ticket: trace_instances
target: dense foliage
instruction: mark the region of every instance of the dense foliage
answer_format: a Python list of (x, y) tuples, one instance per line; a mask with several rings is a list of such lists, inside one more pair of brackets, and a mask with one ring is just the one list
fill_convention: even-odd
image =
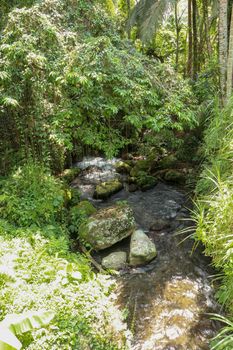
[(48, 171), (36, 164), (28, 164), (15, 172), (6, 180), (2, 180), (0, 233), (0, 280), (1, 296), (0, 307), (1, 311), (0, 320), (4, 319), (7, 315), (15, 313), (20, 315), (28, 311), (48, 310), (54, 314), (55, 318), (48, 326), (25, 333), (19, 337), (24, 349), (81, 349), (112, 350), (123, 349), (128, 337), (122, 317), (109, 296), (113, 283), (104, 275), (96, 276), (92, 273), (88, 259), (81, 254), (72, 252), (68, 236), (68, 215), (61, 218), (61, 211), (67, 211), (63, 204), (66, 193), (63, 184), (51, 176)]
[(57, 172), (62, 170), (66, 161), (83, 153), (83, 145), (102, 151), (108, 156), (114, 155), (126, 145), (135, 142), (146, 127), (157, 132), (164, 129), (181, 130), (195, 126), (197, 122), (193, 109), (195, 102), (189, 86), (184, 82), (169, 68), (145, 57), (136, 51), (131, 44), (121, 40), (113, 21), (97, 3), (43, 0), (43, 2), (29, 8), (17, 9), (11, 12), (2, 36), (0, 51), (0, 84), (1, 142), (0, 146), (2, 155), (1, 168), (6, 171), (11, 165), (11, 159), (17, 162), (31, 157), (51, 166)]
[[(231, 318), (233, 310), (233, 249), (233, 237), (232, 233), (233, 217), (233, 198), (232, 175), (233, 164), (232, 161), (232, 138), (233, 134), (232, 123), (232, 102), (222, 111), (216, 107), (211, 122), (205, 133), (205, 142), (203, 146), (203, 155), (206, 159), (205, 166), (200, 179), (197, 184), (196, 190), (198, 195), (194, 219), (197, 224), (197, 229), (194, 237), (199, 241), (203, 242), (206, 248), (205, 250), (206, 254), (212, 257), (214, 266), (219, 270), (221, 285), (217, 294), (218, 299), (227, 309)], [(216, 343), (212, 349), (218, 349), (231, 350), (233, 343), (233, 329), (231, 321), (222, 319), (220, 320), (226, 323), (226, 328), (219, 335), (216, 339)]]
[[(85, 154), (93, 152), (110, 157), (131, 151), (146, 157), (154, 162), (166, 155), (185, 166), (191, 161), (203, 163), (201, 175), (196, 187), (196, 207), (194, 220), (197, 224), (195, 239), (204, 243), (206, 254), (212, 257), (213, 263), (220, 273), (221, 283), (217, 296), (229, 314), (229, 319), (220, 318), (227, 325), (213, 342), (213, 349), (230, 350), (233, 346), (233, 328), (231, 319), (233, 312), (233, 258), (232, 219), (233, 215), (232, 156), (232, 102), (222, 109), (232, 94), (233, 24), (230, 20), (232, 1), (218, 1), (112, 0), (2, 0), (0, 4), (0, 175), (6, 176), (0, 179), (0, 285), (1, 291), (0, 310), (0, 322), (10, 313), (49, 309), (56, 317), (48, 326), (22, 334), (20, 339), (25, 349), (54, 349), (113, 350), (126, 348), (128, 334), (120, 314), (109, 296), (112, 284), (106, 276), (93, 274), (88, 258), (72, 251), (72, 237), (77, 234), (80, 223), (86, 220), (88, 210), (93, 213), (94, 207), (78, 207), (80, 194), (69, 188), (68, 184), (76, 174), (75, 170), (62, 171)], [(142, 170), (137, 180), (143, 183), (148, 174)], [(203, 146), (198, 147), (204, 135)], [(60, 175), (57, 179), (52, 174)]]

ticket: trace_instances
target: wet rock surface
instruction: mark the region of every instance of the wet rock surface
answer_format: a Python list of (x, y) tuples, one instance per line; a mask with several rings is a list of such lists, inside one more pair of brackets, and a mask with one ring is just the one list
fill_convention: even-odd
[(122, 252), (120, 251), (118, 252), (114, 252), (106, 256), (102, 261), (102, 266), (107, 269), (111, 269), (118, 270), (125, 268), (127, 260), (127, 256), (126, 252)]
[(92, 215), (82, 224), (79, 229), (79, 234), (82, 240), (83, 240), (96, 250), (101, 250), (110, 247), (114, 244), (131, 235), (135, 228), (135, 222), (132, 209), (127, 205), (117, 205), (101, 209), (96, 213)]
[[(193, 225), (189, 220), (188, 202), (185, 192), (173, 186), (162, 183), (158, 183), (155, 187), (145, 192), (139, 191), (131, 192), (127, 191), (127, 186), (121, 191), (114, 195), (106, 201), (98, 201), (91, 199), (96, 207), (103, 208), (111, 206), (120, 200), (127, 200), (133, 211), (138, 228), (143, 229), (157, 248), (157, 257), (148, 264), (144, 266), (130, 268), (123, 270), (120, 276), (116, 279), (118, 296), (117, 303), (121, 309), (128, 309), (128, 316), (127, 320), (129, 329), (133, 332), (133, 340), (131, 350), (209, 350), (209, 341), (215, 335), (219, 325), (212, 321), (207, 314), (219, 312), (218, 306), (214, 300), (214, 289), (210, 277), (214, 273), (209, 266), (210, 261), (202, 255), (201, 251), (196, 250), (192, 255), (193, 240), (186, 240), (182, 243), (184, 236), (174, 234), (181, 229)], [(107, 179), (119, 178), (113, 165), (103, 165), (102, 170), (97, 170), (98, 177), (89, 174), (85, 179), (85, 185), (95, 184), (99, 181), (107, 181), (101, 177), (101, 171), (104, 177), (108, 173)], [(100, 259), (116, 251), (124, 251), (128, 253), (129, 238), (101, 253), (95, 257)], [(91, 191), (83, 196), (91, 197)], [(87, 181), (87, 177), (91, 177), (91, 181)]]
[(138, 266), (143, 265), (149, 262), (156, 257), (157, 254), (155, 245), (142, 230), (137, 230), (131, 235), (130, 249), (129, 262), (130, 266)]
[(122, 183), (117, 179), (116, 180), (112, 180), (101, 183), (96, 186), (93, 196), (96, 199), (106, 199), (108, 198), (112, 195), (120, 191), (123, 187)]

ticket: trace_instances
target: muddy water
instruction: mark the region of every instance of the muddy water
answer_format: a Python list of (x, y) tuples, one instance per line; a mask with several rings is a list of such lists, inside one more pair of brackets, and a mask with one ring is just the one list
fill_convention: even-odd
[[(160, 183), (152, 189), (145, 192), (137, 191), (133, 193), (128, 193), (126, 184), (124, 189), (106, 202), (92, 200), (97, 207), (109, 206), (119, 199), (127, 199), (134, 211), (136, 221), (139, 227), (143, 228), (157, 247), (158, 255), (156, 259), (146, 266), (137, 268), (129, 268), (121, 273), (117, 280), (118, 305), (122, 309), (126, 309), (128, 314), (127, 320), (129, 329), (134, 333), (131, 350), (200, 350), (209, 349), (209, 341), (216, 334), (217, 326), (206, 313), (218, 312), (218, 307), (214, 300), (214, 292), (210, 276), (213, 272), (209, 266), (209, 261), (198, 251), (190, 255), (193, 243), (190, 239), (181, 244), (181, 236), (174, 235), (178, 230), (189, 225), (189, 213), (186, 207), (188, 203), (186, 194), (181, 190), (168, 185)], [(79, 187), (83, 197), (91, 199), (95, 184), (101, 181), (118, 176), (115, 172), (113, 167), (115, 160), (108, 162), (100, 158), (88, 159), (78, 165), (84, 170), (81, 175), (73, 184)], [(100, 258), (115, 250), (128, 250), (129, 242), (126, 240), (98, 256)], [(166, 223), (166, 229), (155, 230), (159, 219), (163, 219)]]

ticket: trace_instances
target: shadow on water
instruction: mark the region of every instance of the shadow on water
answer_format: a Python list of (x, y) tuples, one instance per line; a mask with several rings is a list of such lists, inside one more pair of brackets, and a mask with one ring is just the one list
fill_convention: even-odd
[[(117, 292), (118, 296), (117, 303), (121, 309), (126, 309), (128, 326), (134, 335), (132, 350), (202, 350), (209, 349), (209, 340), (215, 335), (219, 325), (211, 320), (208, 313), (215, 313), (219, 311), (214, 299), (214, 289), (209, 276), (214, 273), (210, 266), (210, 260), (203, 256), (200, 248), (190, 255), (193, 243), (190, 239), (180, 244), (181, 237), (173, 235), (179, 228), (190, 225), (190, 221), (180, 221), (184, 218), (189, 219), (189, 211), (184, 207), (188, 204), (186, 195), (183, 191), (164, 184), (160, 184), (146, 192), (137, 191), (131, 194), (124, 190), (113, 196), (107, 202), (94, 202), (98, 208), (109, 206), (118, 200), (127, 200), (133, 209), (137, 224), (146, 231), (157, 248), (158, 255), (156, 259), (146, 266), (128, 269), (117, 278)], [(129, 239), (127, 239), (99, 254), (97, 260), (112, 251), (119, 250), (128, 250), (129, 244)], [(82, 177), (77, 183), (87, 185), (96, 183), (92, 172), (88, 172), (84, 182)], [(156, 222), (161, 218), (169, 224), (156, 232)], [(106, 167), (103, 162), (105, 176), (116, 176), (111, 171), (111, 164)], [(90, 198), (91, 191), (84, 190), (84, 197)], [(97, 170), (98, 180), (101, 179), (101, 171)]]

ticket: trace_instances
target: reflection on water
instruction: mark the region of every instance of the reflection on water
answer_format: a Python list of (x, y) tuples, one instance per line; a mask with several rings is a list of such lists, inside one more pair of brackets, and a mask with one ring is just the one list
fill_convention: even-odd
[[(185, 193), (171, 186), (159, 184), (149, 191), (129, 193), (125, 189), (113, 196), (107, 202), (93, 201), (97, 207), (108, 206), (120, 199), (127, 199), (133, 209), (138, 226), (143, 228), (156, 245), (159, 256), (147, 266), (131, 269), (120, 275), (117, 279), (118, 304), (121, 309), (128, 308), (128, 326), (134, 335), (132, 350), (202, 350), (209, 349), (209, 341), (216, 333), (217, 326), (206, 313), (217, 312), (218, 308), (213, 297), (214, 292), (209, 275), (213, 273), (208, 266), (209, 262), (198, 250), (190, 257), (193, 242), (189, 239), (180, 245), (181, 236), (174, 236), (175, 230), (190, 224), (187, 220), (189, 214), (185, 207), (187, 200)], [(84, 170), (74, 184), (81, 189), (83, 197), (91, 198), (95, 184), (117, 176), (113, 166), (116, 160), (107, 162), (103, 159), (91, 158), (78, 165)], [(127, 240), (110, 249), (127, 250), (129, 245)], [(167, 224), (164, 229), (156, 230), (156, 224), (162, 218)], [(109, 251), (100, 253), (107, 255)], [(89, 192), (84, 189), (89, 186)], [(185, 217), (187, 221), (180, 221)]]

